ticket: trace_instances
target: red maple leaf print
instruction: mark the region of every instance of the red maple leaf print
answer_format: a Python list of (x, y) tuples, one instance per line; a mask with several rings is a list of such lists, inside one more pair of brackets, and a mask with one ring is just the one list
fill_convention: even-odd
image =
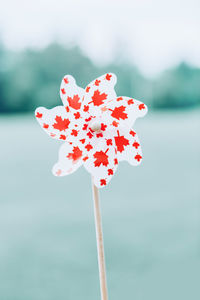
[(93, 102), (94, 106), (99, 106), (103, 104), (104, 104), (104, 100), (107, 99), (107, 94), (103, 93), (101, 94), (99, 90), (95, 90), (97, 91), (94, 91), (94, 93), (92, 97), (92, 101), (90, 102), (89, 103), (89, 104)]
[(67, 77), (65, 78), (64, 79), (65, 84), (68, 84), (69, 82), (69, 81)]
[(60, 135), (59, 139), (66, 140), (66, 136), (64, 135)]
[(96, 78), (95, 85), (98, 86), (99, 86), (99, 85), (101, 81), (97, 79)]
[(83, 145), (85, 143), (85, 139), (81, 139), (80, 141)]
[(110, 81), (110, 80), (112, 76), (113, 75), (107, 74), (106, 73), (106, 78), (105, 76), (106, 80)]
[(118, 125), (119, 123), (115, 121), (113, 121), (112, 124), (114, 127), (118, 127)]
[(132, 146), (136, 148), (137, 150), (140, 145), (140, 144), (135, 141)]
[(91, 139), (93, 136), (93, 134), (89, 131), (87, 134), (87, 136)]
[(69, 119), (62, 119), (62, 117), (58, 116), (56, 116), (55, 121), (56, 121), (53, 125), (54, 128), (60, 131), (63, 131), (68, 128), (70, 123)]
[(139, 110), (145, 109), (145, 105), (143, 103), (139, 105)]
[(68, 113), (70, 111), (68, 106), (65, 107), (65, 108)]
[(38, 118), (42, 118), (43, 114), (38, 112), (37, 111), (36, 117)]
[(107, 127), (108, 126), (102, 123), (101, 124), (101, 130), (104, 131), (105, 131), (105, 130)]
[(78, 112), (76, 113), (74, 113), (75, 119), (79, 119), (80, 117), (80, 113)]
[(108, 165), (108, 155), (106, 154), (109, 149), (108, 148), (105, 152), (101, 151), (98, 151), (93, 155), (96, 160), (94, 162), (95, 167), (100, 167), (101, 165), (106, 166)]
[(101, 186), (106, 185), (106, 179), (100, 179), (100, 184)]
[(113, 170), (112, 169), (108, 169), (108, 175), (113, 175)]
[(84, 163), (89, 157), (87, 156), (83, 158)]
[(66, 94), (66, 92), (64, 88), (61, 89), (62, 94)]
[(92, 117), (88, 117), (90, 118), (86, 118), (85, 121), (87, 122), (91, 121)]
[(80, 98), (78, 95), (74, 95), (73, 98), (72, 98), (68, 96), (67, 99), (70, 107), (71, 107), (77, 110), (80, 109), (81, 105), (81, 102), (79, 102)]
[(117, 165), (118, 163), (118, 159), (116, 157), (114, 160), (114, 164)]
[(123, 97), (119, 97), (118, 96), (117, 101), (119, 101), (123, 100)]
[(75, 162), (81, 158), (82, 154), (82, 151), (78, 148), (80, 147), (73, 147), (72, 153), (69, 153), (67, 156), (67, 158), (71, 159)]
[(139, 163), (142, 158), (142, 156), (138, 154), (134, 157)]
[(43, 127), (44, 129), (48, 129), (49, 127), (49, 125), (45, 123), (44, 122)]
[(106, 142), (108, 146), (111, 145), (112, 145), (112, 139), (108, 139)]
[(133, 99), (130, 99), (127, 101), (128, 105), (134, 104), (134, 103)]
[(103, 133), (101, 132), (99, 133), (97, 133), (96, 136), (98, 138), (103, 137)]
[(88, 112), (89, 110), (89, 106), (88, 105), (84, 105), (84, 110), (83, 108), (84, 112)]
[(73, 136), (77, 136), (78, 135), (78, 131), (74, 129), (72, 129), (71, 135)]
[(90, 144), (88, 144), (84, 147), (88, 150), (86, 151), (91, 151), (89, 150), (93, 149), (93, 146)]
[(132, 130), (131, 129), (129, 133), (134, 137), (136, 134), (137, 133)]
[(124, 137), (125, 136), (120, 136), (119, 133), (119, 131), (117, 131), (118, 135), (117, 137), (114, 137), (117, 148), (117, 151), (122, 152), (124, 151), (124, 146), (130, 145), (129, 144), (129, 140)]
[(84, 124), (82, 130), (87, 130), (88, 124)]
[(88, 85), (86, 88), (86, 92), (88, 93), (90, 89), (90, 87)]
[(126, 107), (125, 106), (121, 106), (119, 107), (115, 107), (113, 111), (112, 112), (111, 116), (114, 118), (118, 119), (118, 120), (122, 119), (124, 120), (128, 118), (126, 113), (124, 113)]

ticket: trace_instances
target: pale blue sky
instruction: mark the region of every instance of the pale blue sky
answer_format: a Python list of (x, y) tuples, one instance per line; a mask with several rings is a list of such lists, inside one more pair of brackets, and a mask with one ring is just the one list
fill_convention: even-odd
[(193, 65), (200, 67), (200, 0), (184, 0), (180, 1), (176, 0), (161, 1), (155, 0), (104, 0), (98, 1), (92, 0), (65, 0), (49, 1), (45, 0), (23, 1), (8, 0), (1, 4), (0, 11), (0, 32), (1, 38), (7, 47), (14, 49), (22, 49), (27, 47), (40, 48), (45, 46), (55, 40), (65, 44), (78, 44), (86, 55), (88, 55), (95, 63), (104, 64), (111, 62), (118, 55), (134, 64), (147, 76), (153, 76), (165, 69), (175, 65), (184, 60)]

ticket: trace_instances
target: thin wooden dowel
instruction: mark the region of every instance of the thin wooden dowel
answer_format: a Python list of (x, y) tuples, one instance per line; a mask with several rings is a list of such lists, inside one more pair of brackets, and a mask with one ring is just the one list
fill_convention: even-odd
[(99, 194), (98, 189), (94, 184), (92, 178), (92, 187), (93, 193), (94, 209), (95, 223), (96, 231), (97, 249), (98, 255), (99, 275), (100, 280), (101, 300), (108, 300), (108, 296), (106, 278), (105, 258), (104, 253), (103, 234), (102, 228), (101, 215), (99, 200)]

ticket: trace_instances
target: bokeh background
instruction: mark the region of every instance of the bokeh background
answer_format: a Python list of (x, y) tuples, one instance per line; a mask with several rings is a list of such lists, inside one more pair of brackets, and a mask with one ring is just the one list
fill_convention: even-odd
[(121, 163), (117, 173), (109, 185), (101, 191), (101, 197), (109, 294), (110, 299), (161, 300), (200, 300), (200, 190), (199, 186), (200, 156), (199, 132), (200, 128), (200, 4), (198, 0), (139, 1), (133, 0), (69, 1), (59, 0), (11, 1), (1, 2), (0, 16), (0, 177), (0, 300), (11, 300), (100, 299), (96, 246), (90, 176), (83, 168), (68, 177), (56, 178), (51, 175), (51, 167), (57, 160), (59, 143), (50, 139), (40, 128), (34, 118), (34, 111), (37, 106), (51, 107), (61, 104), (59, 97), (59, 85), (64, 74), (72, 74), (83, 88), (90, 81), (106, 72), (114, 72), (118, 78), (116, 89), (118, 95), (131, 96), (145, 102), (149, 108), (149, 114), (143, 119), (138, 120), (135, 128), (142, 142), (144, 159), (140, 167), (134, 168), (126, 163)]

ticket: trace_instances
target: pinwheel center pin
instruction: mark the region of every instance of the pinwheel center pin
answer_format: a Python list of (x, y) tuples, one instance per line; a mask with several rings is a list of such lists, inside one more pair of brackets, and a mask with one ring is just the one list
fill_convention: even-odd
[(98, 132), (102, 131), (101, 130), (101, 123), (97, 121), (93, 121), (90, 125), (90, 127), (93, 131)]

